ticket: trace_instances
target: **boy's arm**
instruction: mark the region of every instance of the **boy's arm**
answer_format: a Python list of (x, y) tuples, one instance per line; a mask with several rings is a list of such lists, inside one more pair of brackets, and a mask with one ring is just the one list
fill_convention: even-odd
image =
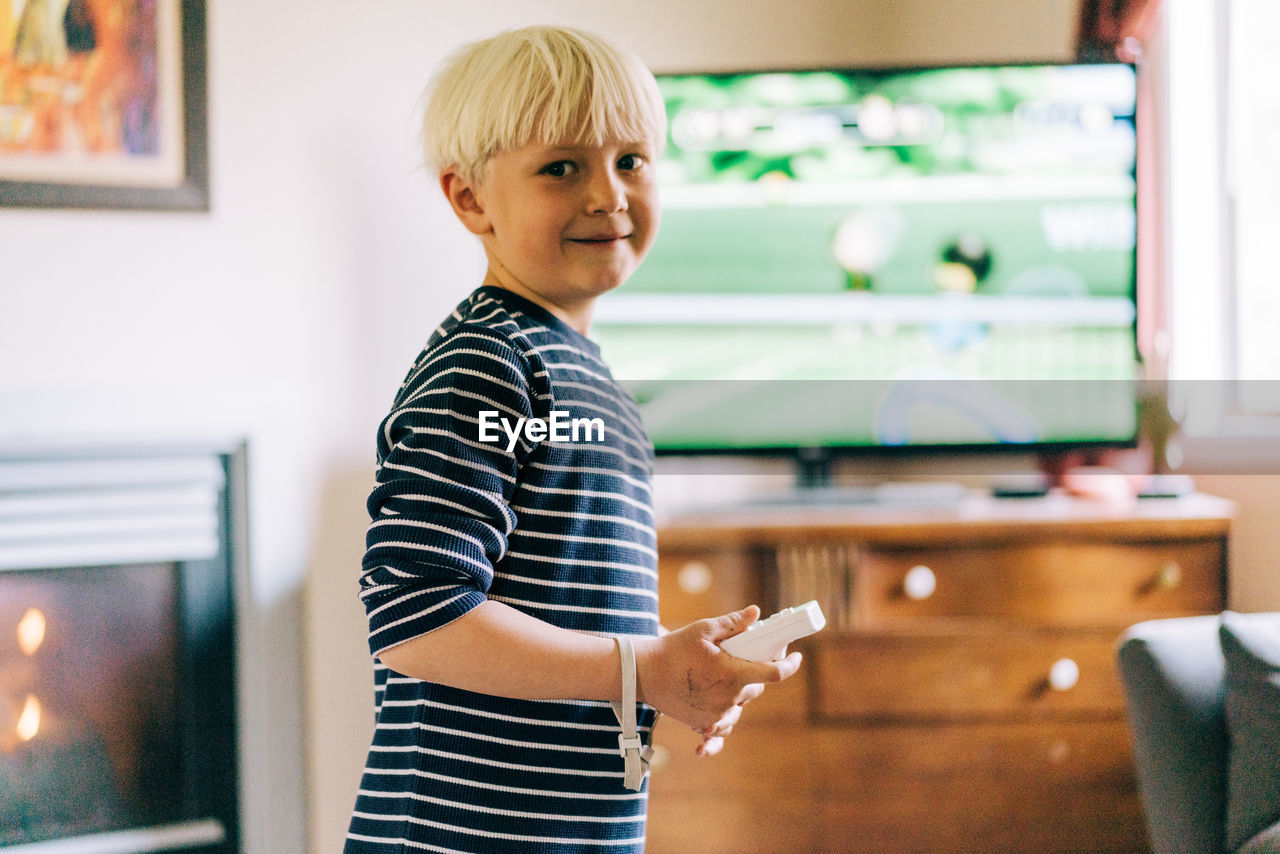
[(482, 412), (495, 411), (506, 417), (531, 417), (537, 392), (528, 386), (529, 366), (509, 342), (485, 330), (467, 329), (456, 332), (421, 355), (380, 429), (377, 482), (367, 502), (370, 515), (359, 590), (369, 621), (369, 649), (373, 655), (453, 622), (486, 601), (496, 565), (505, 554), (517, 519), (509, 506), (523, 456), (528, 450), (523, 443), (514, 447), (480, 441), (478, 426)]
[[(479, 330), (456, 332), (420, 360), (381, 431), (379, 483), (369, 497), (370, 523), (360, 592), (370, 619), (369, 650), (398, 673), (467, 690), (522, 699), (621, 699), (621, 677), (615, 640), (557, 628), (487, 597), (496, 564), (502, 559), (517, 519), (509, 505), (524, 449), (479, 442), (476, 430), (481, 410), (494, 409), (527, 418), (540, 394), (529, 385), (532, 372), (509, 342)], [(753, 608), (694, 624), (660, 638), (634, 637), (640, 699), (711, 737), (728, 731), (740, 705), (794, 671), (800, 660), (765, 664), (737, 660), (720, 650), (717, 642), (742, 630), (759, 616)]]
[[(488, 600), (444, 626), (382, 651), (378, 657), (390, 668), (405, 675), (471, 691), (523, 699), (567, 699), (620, 700), (622, 693), (619, 658), (615, 640), (558, 628), (501, 603)], [(726, 734), (736, 720), (739, 706), (759, 695), (764, 685), (779, 682), (793, 674), (801, 664), (798, 652), (779, 662), (749, 662), (720, 651), (717, 642), (742, 630), (759, 616), (758, 608), (753, 607), (693, 624), (659, 637), (632, 637), (637, 659), (638, 699), (711, 738)]]

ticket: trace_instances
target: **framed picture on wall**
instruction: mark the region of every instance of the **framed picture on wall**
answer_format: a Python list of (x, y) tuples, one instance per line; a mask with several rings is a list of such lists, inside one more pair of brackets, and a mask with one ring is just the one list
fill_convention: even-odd
[(206, 101), (205, 0), (0, 0), (0, 206), (123, 209), (209, 210)]

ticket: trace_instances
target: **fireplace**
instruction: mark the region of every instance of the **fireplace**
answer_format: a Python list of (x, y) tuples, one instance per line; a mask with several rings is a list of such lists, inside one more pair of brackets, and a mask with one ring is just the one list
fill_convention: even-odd
[(0, 850), (7, 854), (140, 854), (144, 852), (238, 852), (232, 562), (238, 530), (241, 451), (73, 452), (0, 452)]

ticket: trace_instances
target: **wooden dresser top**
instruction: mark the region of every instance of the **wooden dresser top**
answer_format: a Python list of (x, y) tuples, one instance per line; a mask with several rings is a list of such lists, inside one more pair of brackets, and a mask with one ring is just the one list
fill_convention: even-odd
[(661, 524), (659, 544), (665, 548), (687, 546), (771, 545), (782, 541), (852, 539), (869, 544), (897, 545), (985, 543), (1034, 540), (1046, 536), (1123, 541), (1217, 538), (1227, 536), (1236, 511), (1234, 502), (1198, 493), (1181, 497), (1144, 499), (1125, 504), (1078, 498), (1056, 491), (1043, 498), (996, 498), (977, 490), (957, 502), (919, 506), (906, 505), (773, 503), (743, 504), (679, 514)]

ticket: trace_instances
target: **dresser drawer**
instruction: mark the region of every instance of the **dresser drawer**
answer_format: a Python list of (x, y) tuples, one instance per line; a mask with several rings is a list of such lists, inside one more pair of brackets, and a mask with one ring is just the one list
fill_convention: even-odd
[(688, 727), (669, 719), (662, 719), (656, 731), (655, 752), (651, 768), (651, 790), (688, 795), (703, 793), (752, 793), (765, 788), (800, 793), (808, 788), (813, 777), (813, 753), (807, 729), (797, 726), (744, 721), (727, 737), (721, 753), (711, 757), (698, 757), (694, 751), (703, 739)]
[(1074, 852), (1134, 851), (1144, 835), (1125, 720), (1028, 723), (817, 729), (812, 740), (816, 777), (821, 782), (818, 813), (824, 825), (845, 828), (845, 838), (820, 841), (817, 850), (850, 854), (891, 851)]
[(983, 632), (872, 634), (832, 639), (814, 645), (808, 663), (812, 668), (814, 715), (819, 721), (892, 720), (935, 721), (992, 719), (1015, 720), (1049, 716), (1122, 716), (1124, 705), (1114, 658), (1116, 635), (1111, 632), (1035, 630), (1008, 630)]
[[(831, 829), (817, 824), (818, 810), (809, 794), (773, 789), (773, 783), (759, 782), (752, 791), (735, 793), (710, 791), (678, 794), (666, 791), (656, 778), (650, 783), (649, 812), (645, 854), (756, 854), (760, 852), (783, 854), (811, 854), (815, 849), (815, 836)], [(852, 849), (839, 849), (848, 854)], [(875, 854), (885, 854), (883, 848)], [(836, 828), (837, 835), (844, 829)]]
[(792, 852), (812, 850), (821, 854), (885, 854), (889, 852), (943, 852), (959, 854), (1136, 854), (1150, 850), (1146, 845), (1141, 804), (1132, 787), (1052, 785), (1033, 780), (1020, 787), (983, 779), (964, 780), (955, 777), (926, 788), (874, 788), (870, 797), (820, 801), (809, 818), (817, 830), (814, 848), (754, 849)]
[(892, 724), (874, 727), (816, 727), (807, 748), (812, 754), (816, 779), (824, 781), (823, 790), (834, 799), (867, 797), (884, 788), (916, 785), (926, 790), (950, 778), (971, 782), (980, 779), (1023, 785), (1031, 779), (1050, 785), (1105, 785), (1121, 787), (1133, 786), (1133, 768), (1128, 726), (1126, 719), (1105, 720), (1066, 720), (984, 723), (946, 723), (934, 725)]
[(892, 628), (944, 617), (963, 617), (1053, 626), (1126, 626), (1139, 620), (1190, 613), (1213, 613), (1223, 608), (1223, 544), (1216, 540), (1151, 543), (1110, 543), (1078, 542), (920, 549), (867, 549), (858, 558), (855, 574), (855, 620), (860, 629)]
[(659, 571), (659, 610), (662, 624), (669, 629), (677, 629), (697, 620), (721, 615), (752, 604), (760, 605), (767, 617), (769, 604), (765, 599), (755, 555), (748, 550), (726, 549), (691, 551), (662, 549), (660, 544)]

